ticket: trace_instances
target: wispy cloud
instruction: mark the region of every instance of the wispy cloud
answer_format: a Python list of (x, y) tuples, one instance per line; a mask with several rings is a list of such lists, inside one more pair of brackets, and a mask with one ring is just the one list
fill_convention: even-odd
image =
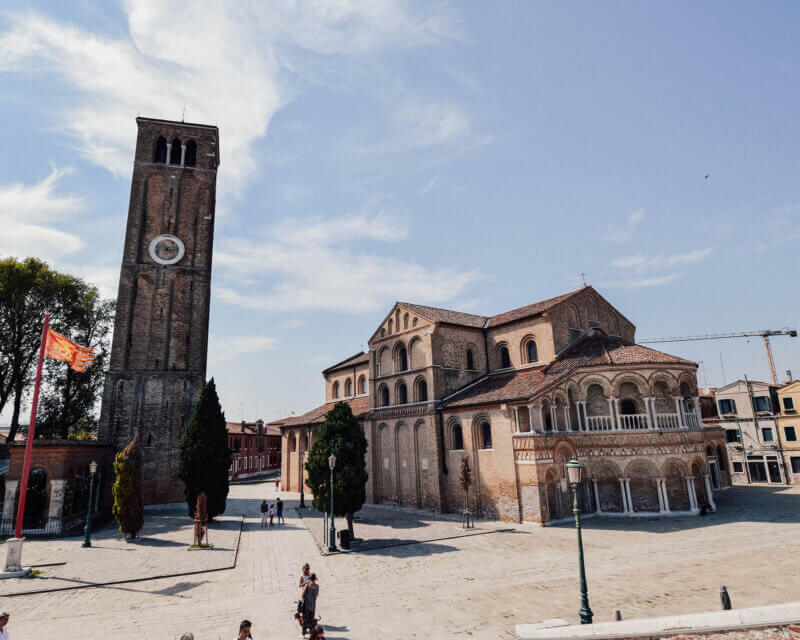
[(661, 255), (649, 257), (643, 255), (623, 256), (612, 261), (612, 266), (622, 269), (628, 269), (639, 272), (650, 270), (693, 264), (702, 261), (712, 252), (712, 248), (704, 248), (684, 253), (680, 253), (669, 255)]
[(274, 347), (277, 341), (273, 338), (264, 336), (233, 336), (219, 337), (211, 335), (209, 342), (209, 359), (213, 361), (221, 361), (233, 359), (244, 354), (251, 353), (262, 352), (270, 349)]
[(653, 277), (620, 279), (616, 280), (611, 280), (599, 283), (599, 286), (603, 288), (641, 288), (662, 286), (672, 282), (681, 277), (680, 273), (672, 273), (666, 275)]
[[(128, 20), (128, 33), (111, 38), (31, 12), (6, 14), (9, 29), (0, 35), (0, 71), (32, 72), (45, 68), (75, 91), (76, 98), (49, 107), (58, 123), (77, 143), (79, 151), (88, 160), (118, 175), (129, 175), (136, 114), (178, 118), (185, 106), (187, 120), (218, 124), (225, 132), (225, 142), (221, 147), (223, 171), (220, 175), (220, 191), (239, 193), (256, 167), (253, 143), (266, 135), (272, 116), (292, 97), (281, 72), (289, 70), (294, 78), (302, 74), (302, 65), (294, 64), (297, 51), (332, 57), (358, 56), (395, 47), (409, 48), (433, 44), (444, 38), (460, 38), (460, 22), (446, 4), (435, 3), (413, 11), (401, 0), (311, 0), (299, 3), (289, 0), (266, 3), (230, 0), (205, 5), (201, 12), (192, 4), (154, 0), (128, 0), (122, 5)], [(444, 142), (469, 125), (466, 116), (455, 106), (423, 103), (399, 111), (411, 139), (418, 144)]]
[[(372, 216), (360, 215), (327, 220), (287, 220), (262, 233), (260, 238), (240, 238), (224, 240), (215, 256), (215, 264), (222, 269), (222, 283), (213, 290), (217, 299), (245, 308), (286, 312), (313, 310), (359, 313), (376, 311), (397, 298), (431, 303), (451, 300), (463, 294), (469, 285), (482, 276), (476, 271), (461, 271), (450, 268), (433, 268), (412, 262), (382, 256), (373, 244), (399, 241), (407, 236), (407, 227), (386, 213)], [(241, 287), (237, 279), (242, 274), (263, 279), (257, 287)]]
[(72, 172), (71, 168), (53, 168), (48, 176), (36, 183), (29, 185), (18, 183), (0, 185), (0, 255), (22, 258), (33, 255), (49, 258), (59, 257), (79, 251), (84, 245), (79, 235), (58, 228), (59, 224), (84, 208), (85, 202), (81, 196), (63, 194), (58, 191), (59, 181), (66, 175)]
[(644, 209), (637, 209), (628, 214), (623, 224), (614, 226), (602, 237), (606, 240), (617, 243), (624, 243), (631, 240), (635, 230), (645, 217), (645, 213)]

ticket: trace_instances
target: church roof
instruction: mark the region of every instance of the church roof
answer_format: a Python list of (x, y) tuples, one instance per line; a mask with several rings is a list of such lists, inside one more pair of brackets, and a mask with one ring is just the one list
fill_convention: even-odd
[(263, 433), (258, 432), (258, 422), (226, 422), (226, 429), (229, 434), (260, 435), (266, 435), (277, 436), (281, 433), (273, 423), (266, 424), (261, 422)]
[(559, 354), (553, 362), (546, 366), (494, 373), (490, 373), (444, 399), (443, 404), (445, 408), (497, 403), (530, 399), (541, 394), (572, 375), (576, 370), (600, 366), (670, 364), (695, 365), (691, 361), (640, 345), (625, 343), (621, 338), (608, 336), (600, 330), (594, 330), (576, 341)]
[(483, 328), (488, 318), (484, 316), (470, 314), (442, 308), (403, 302), (396, 303), (401, 305), (431, 321), (478, 328)]
[(353, 415), (357, 417), (369, 411), (369, 396), (361, 396), (347, 400), (338, 400), (327, 402), (299, 416), (294, 416), (271, 422), (270, 425), (274, 425), (280, 428), (294, 426), (318, 424), (323, 422), (326, 414), (330, 411), (337, 402), (344, 402), (349, 405), (353, 413)]
[(348, 367), (356, 366), (360, 364), (368, 364), (369, 360), (369, 355), (362, 351), (361, 351), (356, 354), (323, 370), (322, 374), (326, 374), (335, 370)]
[(585, 287), (576, 290), (492, 316), (475, 315), (441, 308), (402, 302), (397, 303), (434, 322), (439, 322), (478, 328), (490, 328), (546, 312), (569, 298), (590, 287)]

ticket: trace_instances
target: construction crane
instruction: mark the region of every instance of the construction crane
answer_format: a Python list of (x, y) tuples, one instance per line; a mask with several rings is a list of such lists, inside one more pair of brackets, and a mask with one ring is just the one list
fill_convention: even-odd
[(640, 340), (640, 344), (686, 341), (693, 341), (734, 338), (751, 337), (762, 337), (773, 382), (776, 386), (778, 384), (771, 347), (769, 339), (772, 336), (782, 336), (797, 337), (798, 334), (796, 330), (786, 328), (782, 330), (770, 330), (702, 335), (692, 336), (672, 337)]

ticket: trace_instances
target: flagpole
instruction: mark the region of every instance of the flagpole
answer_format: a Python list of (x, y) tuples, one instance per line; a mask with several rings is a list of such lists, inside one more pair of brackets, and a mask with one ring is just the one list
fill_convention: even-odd
[(35, 435), (35, 429), (42, 370), (49, 323), (49, 316), (46, 312), (44, 322), (38, 360), (36, 377), (32, 402), (27, 440), (20, 487), (20, 495), (17, 513), (15, 534), (15, 538), (21, 538), (29, 475), (30, 471), (33, 442)]

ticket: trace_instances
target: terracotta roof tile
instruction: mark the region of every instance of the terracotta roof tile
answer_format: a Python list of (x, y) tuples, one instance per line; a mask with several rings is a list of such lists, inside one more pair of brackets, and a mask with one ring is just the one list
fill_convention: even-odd
[(361, 351), (360, 352), (344, 360), (329, 367), (322, 371), (323, 374), (342, 368), (355, 366), (359, 364), (367, 364), (369, 361), (369, 354)]
[(583, 288), (541, 301), (499, 314), (492, 316), (488, 319), (487, 328), (493, 327), (534, 315), (543, 313), (583, 290)]
[(471, 327), (482, 328), (487, 319), (487, 317), (440, 308), (403, 302), (397, 303), (422, 316), (434, 322), (440, 322)]
[(337, 402), (341, 401), (349, 405), (355, 417), (357, 417), (369, 411), (369, 396), (362, 396), (348, 400), (340, 400), (328, 402), (313, 409), (299, 416), (288, 417), (278, 421), (274, 421), (270, 424), (275, 425), (281, 428), (292, 426), (317, 424), (323, 422), (326, 414), (330, 411)]
[(490, 374), (446, 398), (443, 403), (446, 408), (524, 400), (532, 398), (568, 377), (578, 369), (599, 366), (665, 364), (696, 364), (690, 361), (639, 345), (625, 344), (620, 337), (610, 337), (596, 329), (559, 354), (552, 364), (545, 367), (531, 368)]

